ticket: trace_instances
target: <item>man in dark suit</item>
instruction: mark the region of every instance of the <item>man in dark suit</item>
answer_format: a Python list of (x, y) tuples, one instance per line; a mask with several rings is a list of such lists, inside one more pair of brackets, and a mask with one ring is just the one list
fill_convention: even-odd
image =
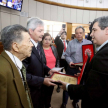
[(108, 97), (108, 16), (103, 16), (98, 18), (93, 21), (93, 25), (91, 35), (94, 44), (95, 44), (99, 46), (97, 49), (97, 52), (92, 59), (90, 63), (89, 70), (88, 68), (88, 73), (86, 77), (86, 80), (84, 85), (75, 85), (67, 84), (63, 82), (62, 83), (62, 88), (65, 90), (67, 90), (69, 95), (71, 99), (82, 99), (82, 108), (108, 108), (108, 101), (107, 103)]
[(55, 84), (54, 84), (52, 79), (48, 78), (44, 78), (46, 74), (47, 75), (50, 75), (54, 72), (44, 64), (41, 59), (41, 47), (39, 43), (42, 39), (42, 37), (44, 34), (44, 25), (42, 21), (40, 19), (36, 18), (32, 18), (28, 20), (27, 24), (27, 28), (31, 37), (31, 40), (34, 46), (33, 47), (32, 51), (31, 56), (24, 60), (23, 62), (26, 68), (27, 74), (27, 81), (30, 88), (30, 91), (33, 104), (34, 108), (44, 108), (44, 85), (49, 86), (55, 86)]
[(12, 25), (4, 28), (1, 32), (1, 40), (3, 45), (4, 51), (1, 53), (0, 58), (0, 108), (33, 108), (31, 103), (33, 102), (31, 101), (30, 100), (30, 96), (28, 93), (28, 88), (29, 87), (25, 86), (24, 80), (26, 82), (23, 78), (23, 74), (21, 71), (22, 66), (23, 68), (22, 61), (22, 60), (31, 55), (32, 48), (33, 44), (30, 41), (30, 36), (27, 29), (23, 27), (20, 25)]
[[(66, 30), (65, 32), (62, 28), (61, 30), (57, 36), (56, 37), (54, 41), (56, 46), (59, 57), (60, 61), (60, 67), (64, 67), (65, 68), (65, 72), (66, 70), (68, 65), (66, 61), (64, 56), (63, 55), (64, 51), (65, 52), (69, 41), (66, 40), (67, 35)], [(63, 71), (63, 70), (62, 69), (62, 71)]]

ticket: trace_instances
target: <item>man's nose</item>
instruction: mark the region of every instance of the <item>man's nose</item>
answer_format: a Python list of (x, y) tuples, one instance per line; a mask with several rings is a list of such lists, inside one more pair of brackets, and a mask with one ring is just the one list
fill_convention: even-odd
[(42, 37), (44, 35), (44, 31), (42, 31)]

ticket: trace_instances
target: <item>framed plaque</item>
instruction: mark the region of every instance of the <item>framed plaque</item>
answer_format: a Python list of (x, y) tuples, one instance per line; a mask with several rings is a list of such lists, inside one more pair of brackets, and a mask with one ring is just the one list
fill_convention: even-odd
[(79, 62), (81, 63), (75, 63), (71, 66), (79, 67), (82, 67), (83, 66), (83, 62)]
[[(76, 85), (78, 81), (78, 78), (74, 76), (66, 75), (67, 74), (57, 73), (56, 72), (51, 76), (51, 80), (52, 79), (56, 81), (60, 80), (61, 81), (71, 84), (75, 84)], [(58, 82), (58, 84), (59, 84), (59, 83)]]
[[(78, 85), (76, 84), (80, 84), (80, 82), (83, 76), (85, 68), (87, 63), (89, 62), (90, 58), (89, 54), (87, 54), (87, 56), (85, 58), (82, 68), (81, 72), (79, 77), (77, 77), (73, 76), (60, 73), (56, 73), (56, 72), (51, 76), (51, 80), (52, 79), (56, 81), (60, 80), (61, 81), (71, 84)], [(55, 84), (62, 85), (59, 83), (55, 82)]]

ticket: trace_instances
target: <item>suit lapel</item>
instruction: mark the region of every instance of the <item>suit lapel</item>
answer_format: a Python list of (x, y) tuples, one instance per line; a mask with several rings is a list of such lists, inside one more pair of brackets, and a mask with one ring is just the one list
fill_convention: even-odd
[(18, 71), (18, 70), (13, 62), (10, 58), (5, 52), (4, 50), (1, 55), (10, 63), (12, 70), (13, 76), (13, 80), (17, 90), (16, 91), (18, 92), (19, 96), (20, 99), (22, 104), (24, 107), (24, 108), (28, 108), (29, 105), (28, 104), (26, 93), (22, 82), (21, 77)]
[(93, 60), (98, 53), (106, 47), (108, 47), (108, 43), (104, 45), (93, 57), (90, 63), (90, 67), (92, 64)]

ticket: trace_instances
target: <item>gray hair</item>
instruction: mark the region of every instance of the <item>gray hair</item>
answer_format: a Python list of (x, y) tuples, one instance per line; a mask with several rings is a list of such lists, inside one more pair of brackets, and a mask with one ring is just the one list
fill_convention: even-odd
[(102, 31), (103, 30), (107, 27), (108, 27), (108, 16), (104, 16), (97, 18), (93, 21), (93, 26), (94, 24), (94, 23), (98, 22), (98, 25)]
[(78, 26), (77, 28), (76, 26), (75, 33), (77, 29), (81, 28), (83, 31), (84, 33), (85, 31), (85, 30), (82, 26)]
[(22, 32), (28, 32), (28, 30), (24, 27), (20, 25), (16, 24), (15, 25), (11, 25), (6, 27), (1, 30), (1, 39), (4, 49), (10, 51), (11, 50), (11, 46), (13, 42), (21, 43), (20, 42), (22, 41), (23, 37), (22, 36)]
[(43, 25), (44, 27), (44, 24), (42, 20), (38, 18), (30, 18), (29, 20), (28, 18), (27, 24), (27, 28), (28, 30), (31, 29), (34, 31), (39, 25)]

